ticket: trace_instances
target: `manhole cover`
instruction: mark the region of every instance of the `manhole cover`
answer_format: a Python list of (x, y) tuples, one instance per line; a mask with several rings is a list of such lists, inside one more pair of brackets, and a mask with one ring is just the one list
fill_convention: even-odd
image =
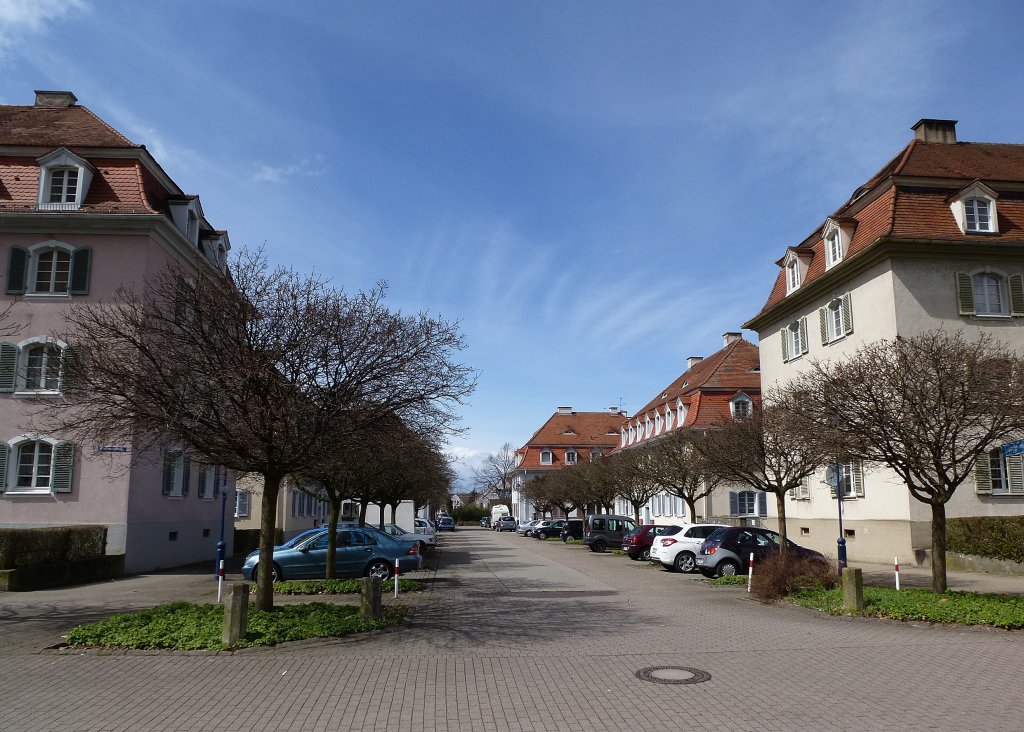
[(710, 680), (711, 675), (705, 671), (696, 668), (673, 666), (664, 666), (662, 667), (650, 667), (639, 670), (635, 675), (639, 680), (662, 684), (687, 684), (702, 683)]

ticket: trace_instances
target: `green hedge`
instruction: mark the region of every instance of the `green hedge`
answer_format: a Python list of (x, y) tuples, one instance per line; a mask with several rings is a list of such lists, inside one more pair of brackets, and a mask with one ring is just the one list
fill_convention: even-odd
[(1009, 517), (969, 517), (947, 519), (947, 551), (995, 559), (1024, 563), (1024, 516), (1013, 516)]
[(107, 526), (67, 526), (60, 527), (0, 529), (0, 569), (13, 569), (38, 565), (84, 560), (103, 556), (105, 552)]

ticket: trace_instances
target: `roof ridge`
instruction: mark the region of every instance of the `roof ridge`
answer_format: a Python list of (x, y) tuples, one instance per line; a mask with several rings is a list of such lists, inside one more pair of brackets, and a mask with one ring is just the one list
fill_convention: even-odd
[(76, 105), (80, 108), (96, 119), (98, 121), (105, 127), (129, 145), (135, 147), (144, 147), (131, 141), (119, 131), (113, 127), (89, 108), (84, 105)]

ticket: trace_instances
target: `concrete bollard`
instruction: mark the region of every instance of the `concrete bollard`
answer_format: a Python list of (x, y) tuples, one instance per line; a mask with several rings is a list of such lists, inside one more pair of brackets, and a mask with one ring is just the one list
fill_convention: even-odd
[(378, 621), (383, 619), (382, 604), (382, 583), (379, 577), (365, 577), (362, 581), (362, 586), (360, 602), (360, 615), (361, 619), (369, 621)]
[(843, 569), (842, 577), (843, 593), (843, 606), (845, 611), (850, 612), (861, 612), (864, 608), (863, 583), (862, 569), (858, 568), (853, 568), (847, 567)]
[(249, 583), (238, 583), (232, 585), (225, 601), (224, 625), (222, 635), (222, 641), (225, 645), (232, 646), (240, 639), (245, 637), (247, 630), (247, 621), (250, 587)]

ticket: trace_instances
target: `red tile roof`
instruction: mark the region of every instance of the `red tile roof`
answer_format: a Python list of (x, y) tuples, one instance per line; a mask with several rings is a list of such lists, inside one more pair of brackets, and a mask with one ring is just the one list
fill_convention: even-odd
[(0, 105), (0, 145), (55, 147), (65, 146), (69, 148), (84, 147), (136, 148), (140, 147), (119, 133), (87, 108), (82, 106), (58, 107), (48, 107)]
[[(1024, 243), (1024, 193), (1012, 189), (1024, 182), (1024, 145), (981, 143), (952, 143), (926, 142), (915, 139), (874, 176), (856, 191), (854, 197), (832, 216), (854, 221), (856, 226), (843, 262), (848, 261), (886, 239), (907, 239), (926, 247), (928, 240), (958, 242), (985, 240), (1006, 243)], [(997, 192), (998, 234), (965, 235), (958, 226), (950, 207), (950, 198), (977, 179)], [(801, 284), (802, 289), (825, 274), (825, 256), (820, 226), (797, 247), (798, 251), (812, 253)], [(778, 306), (784, 306), (787, 298), (785, 272), (781, 268), (766, 302), (747, 327)], [(879, 189), (872, 200), (871, 191)], [(1011, 184), (1002, 190), (1000, 184)]]
[[(556, 470), (565, 466), (564, 456), (567, 449), (576, 449), (580, 460), (588, 459), (591, 449), (596, 448), (606, 452), (619, 443), (619, 431), (626, 418), (622, 413), (600, 412), (573, 412), (566, 414), (555, 412), (516, 453), (523, 455), (518, 470)], [(544, 449), (551, 449), (554, 459), (552, 465), (541, 465), (540, 452)]]

